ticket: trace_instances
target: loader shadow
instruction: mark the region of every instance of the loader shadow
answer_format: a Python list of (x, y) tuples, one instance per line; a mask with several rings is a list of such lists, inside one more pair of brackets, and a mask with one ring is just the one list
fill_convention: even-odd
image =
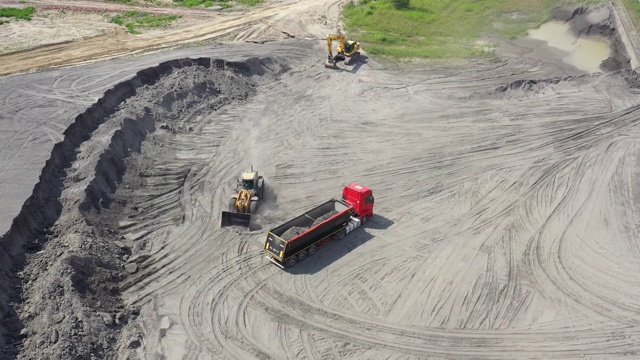
[(388, 228), (395, 223), (386, 217), (379, 215), (375, 215), (363, 226), (356, 229), (339, 241), (332, 240), (326, 245), (319, 249), (313, 257), (308, 258), (302, 262), (297, 264), (292, 268), (284, 268), (288, 273), (296, 275), (301, 274), (314, 274), (327, 267), (346, 255), (353, 251), (357, 251), (358, 247), (376, 237), (365, 230), (370, 229), (383, 230)]
[(252, 216), (251, 222), (248, 229), (250, 232), (263, 231), (265, 228), (265, 226), (273, 221), (269, 216), (270, 213), (274, 212), (278, 209), (278, 205), (277, 201), (278, 197), (277, 194), (267, 181), (265, 181), (264, 188), (264, 197), (261, 204), (258, 209), (256, 214)]

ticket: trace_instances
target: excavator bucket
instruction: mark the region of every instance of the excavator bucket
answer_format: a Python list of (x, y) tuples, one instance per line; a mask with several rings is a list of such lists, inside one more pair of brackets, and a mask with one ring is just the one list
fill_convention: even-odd
[(222, 211), (221, 223), (221, 227), (236, 226), (246, 227), (246, 228), (250, 227), (251, 214), (231, 212), (227, 211)]
[(335, 61), (333, 61), (325, 60), (324, 66), (327, 68), (332, 69), (338, 69), (337, 65), (336, 65)]

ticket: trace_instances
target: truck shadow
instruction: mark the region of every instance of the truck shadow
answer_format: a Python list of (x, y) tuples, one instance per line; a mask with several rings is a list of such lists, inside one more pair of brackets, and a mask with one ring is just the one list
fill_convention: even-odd
[(297, 264), (292, 268), (284, 268), (288, 273), (296, 275), (301, 274), (314, 274), (329, 266), (347, 254), (355, 250), (361, 245), (376, 237), (374, 235), (367, 232), (367, 229), (385, 230), (395, 223), (386, 217), (380, 215), (374, 214), (374, 216), (364, 225), (345, 236), (343, 240), (338, 241), (332, 240), (326, 245), (319, 249), (313, 257), (308, 258), (303, 262)]

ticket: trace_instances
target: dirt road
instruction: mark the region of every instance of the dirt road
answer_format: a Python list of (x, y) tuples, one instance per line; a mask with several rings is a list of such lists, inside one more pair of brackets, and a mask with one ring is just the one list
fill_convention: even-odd
[[(12, 261), (5, 253), (21, 254), (22, 243), (34, 246), (14, 279), (4, 267), (1, 286), (17, 285), (23, 301), (2, 301), (4, 330), (24, 330), (18, 347), (0, 346), (17, 359), (94, 354), (149, 359), (388, 359), (637, 358), (640, 350), (638, 215), (639, 78), (631, 69), (588, 75), (552, 60), (524, 56), (515, 42), (495, 59), (465, 65), (391, 70), (368, 58), (341, 72), (324, 69), (325, 44), (316, 41), (292, 39), (276, 43), (221, 45), (182, 49), (3, 79), (1, 97), (15, 120), (16, 139), (1, 151), (4, 157), (40, 146), (33, 139), (55, 142), (20, 130), (29, 119), (42, 118), (37, 127), (53, 124), (66, 129), (73, 121), (68, 116), (89, 107), (67, 131), (42, 172), (41, 185), (12, 230), (0, 240), (4, 250), (0, 266)], [(339, 193), (352, 180), (374, 189), (376, 217), (362, 228), (287, 272), (273, 266), (261, 254), (265, 230)], [(262, 230), (219, 229), (220, 213), (228, 202), (235, 176), (251, 164), (266, 178), (268, 199), (259, 220)], [(189, 57), (206, 59), (174, 61), (155, 68), (158, 62)], [(311, 37), (319, 23), (299, 33)], [(17, 159), (8, 169), (17, 172)], [(291, 28), (302, 28), (292, 19)]]
[[(200, 41), (210, 40), (231, 33), (244, 31), (242, 37), (237, 40), (248, 40), (261, 41), (296, 36), (321, 38), (326, 35), (328, 22), (326, 18), (337, 19), (340, 7), (344, 0), (319, 2), (310, 0), (296, 1), (284, 0), (282, 1), (272, 1), (249, 12), (234, 12), (227, 15), (219, 15), (206, 21), (198, 21), (193, 25), (165, 31), (134, 36), (121, 31), (109, 31), (103, 35), (43, 46), (39, 48), (0, 55), (0, 76), (31, 71), (43, 68), (65, 66), (167, 48)], [(115, 4), (107, 5), (103, 3), (97, 6), (95, 2), (78, 2), (75, 6), (108, 8), (114, 10), (124, 10), (123, 6)], [(160, 8), (153, 12), (165, 13), (170, 10)], [(288, 30), (287, 35), (283, 35), (283, 29)], [(266, 31), (270, 25), (276, 28)], [(56, 6), (56, 2), (47, 6)], [(179, 9), (173, 13), (180, 13)], [(192, 16), (201, 14), (196, 12)]]

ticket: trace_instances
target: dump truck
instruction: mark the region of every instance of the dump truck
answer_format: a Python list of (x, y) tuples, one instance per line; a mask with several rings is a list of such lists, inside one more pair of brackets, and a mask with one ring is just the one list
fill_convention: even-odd
[(282, 268), (290, 268), (309, 257), (314, 255), (318, 249), (328, 243), (330, 239), (341, 240), (347, 234), (366, 222), (373, 214), (374, 199), (372, 190), (355, 182), (344, 187), (341, 199), (333, 198), (278, 226), (268, 231), (264, 247), (265, 256), (272, 262)]

